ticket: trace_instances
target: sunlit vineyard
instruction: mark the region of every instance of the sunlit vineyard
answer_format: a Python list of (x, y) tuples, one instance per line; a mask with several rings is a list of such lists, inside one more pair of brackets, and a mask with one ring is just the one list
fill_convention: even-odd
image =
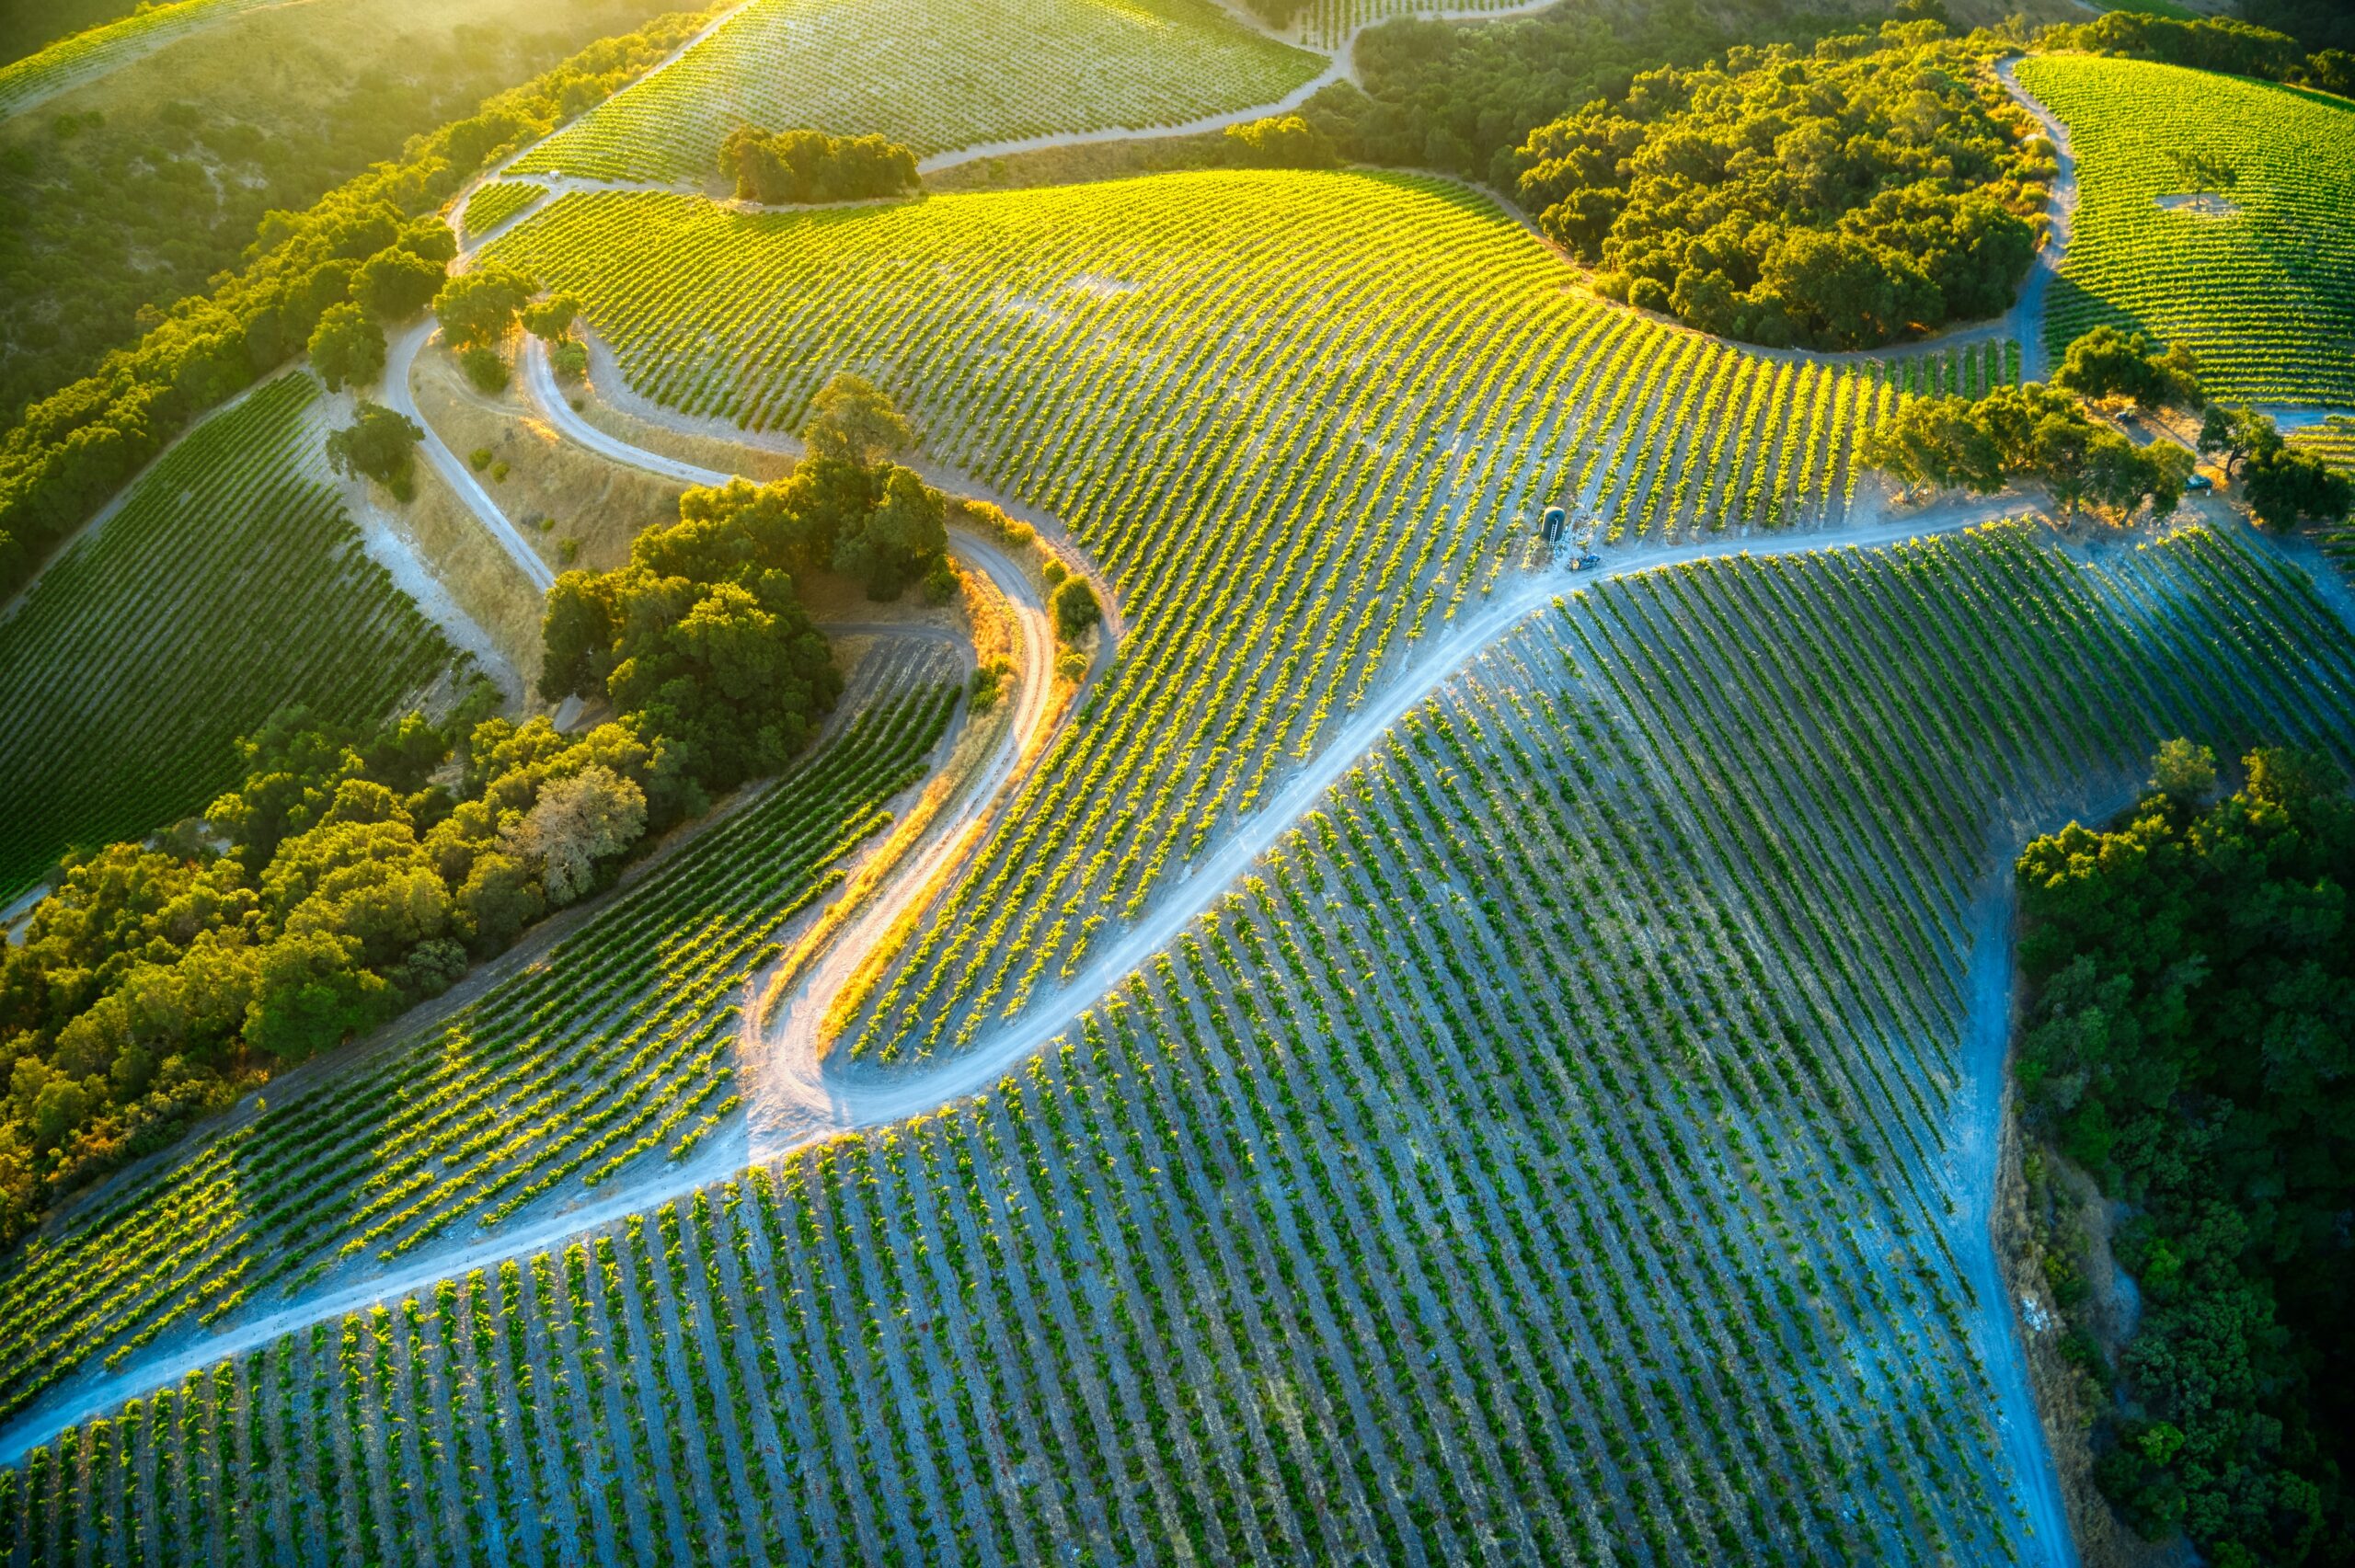
[(838, 134), (880, 133), (923, 155), (973, 144), (1109, 127), (1170, 125), (1277, 100), (1318, 74), (1323, 61), (1243, 27), (1210, 0), (937, 0), (919, 6), (872, 0), (756, 0), (662, 71), (619, 95), (519, 159), (510, 172), (700, 185), (717, 179), (716, 151), (729, 132), (746, 123), (767, 131), (809, 127)]
[(98, 531), (53, 564), (0, 624), (0, 903), (29, 885), (65, 849), (144, 836), (201, 807), (243, 775), (234, 743), (284, 704), (302, 704), (327, 721), (373, 726), (453, 668), (453, 649), (373, 559), (334, 491), (310, 475), (317, 436), (304, 414), (320, 393), (306, 375), (281, 377), (176, 445)]
[[(2097, 325), (2116, 325), (2193, 349), (2211, 393), (2269, 403), (2355, 404), (2355, 108), (2284, 86), (2144, 62), (2060, 55), (2022, 60), (2016, 76), (2068, 126), (2080, 185), (2071, 239), (2048, 300), (2047, 347), (2055, 363), (2075, 337)], [(2205, 191), (2235, 209), (2225, 215), (2160, 204), (2160, 199)], [(2228, 187), (2192, 172), (2184, 159), (2206, 159), (2233, 174)]]
[(133, 14), (61, 40), (29, 57), (0, 66), (0, 119), (18, 113), (65, 89), (194, 29), (281, 0), (178, 0), (175, 3), (140, 6)]
[(1534, 8), (1529, 0), (1450, 0), (1444, 5), (1421, 3), (1417, 0), (1304, 0), (1293, 12), (1283, 31), (1312, 47), (1338, 51), (1360, 29), (1398, 17), (1413, 16), (1474, 18)]
[(1730, 557), (1610, 583), (1542, 612), (1402, 724), (1243, 885), (997, 1092), (904, 1126), (832, 1141), (559, 1247), (303, 1330), (72, 1430), (1, 1481), (6, 1544), (40, 1561), (72, 1534), (109, 1559), (558, 1562), (1021, 1561), (2005, 1562), (2024, 1536), (1953, 1244), (1973, 1209), (1943, 1164), (1959, 1089), (1970, 909), (2016, 834), (2131, 784), (2159, 737), (2296, 738), (2349, 755), (2355, 646), (2303, 584), (2248, 547), (2199, 530), (2085, 563), (2008, 523), (1894, 550)]
[(884, 803), (920, 778), (953, 702), (941, 653), (931, 649), (908, 663), (901, 687), (748, 807), (706, 833), (549, 955), (449, 1019), (413, 1031), (351, 1070), (316, 1071), (298, 1089), (272, 1089), (266, 1110), (198, 1141), (172, 1164), (113, 1195), (59, 1235), (28, 1244), (0, 1277), (0, 1413), (18, 1413), (51, 1386), (101, 1361), (113, 1370), (169, 1329), (200, 1333), (241, 1310), (267, 1313), (297, 1289), (396, 1262), (436, 1237), (466, 1238), (552, 1197), (579, 1199), (639, 1160), (681, 1162), (721, 1127), (737, 1128), (732, 999), (748, 971), (775, 956), (778, 932), (840, 879), (840, 864), (888, 819)]
[(495, 181), (481, 186), (467, 199), (461, 221), (464, 234), (470, 242), (487, 234), (546, 195), (546, 187), (523, 181)]
[(1442, 182), (1392, 176), (1218, 172), (815, 215), (739, 214), (688, 197), (624, 192), (569, 197), (512, 229), (492, 253), (579, 295), (637, 388), (685, 411), (789, 429), (827, 376), (864, 371), (915, 415), (929, 452), (1062, 518), (1109, 574), (1131, 622), (1120, 662), (883, 991), (860, 1048), (890, 1057), (950, 1047), (1075, 968), (1108, 922), (1129, 921), (1222, 823), (1253, 808), (1284, 765), (1305, 756), (1417, 640), (1438, 633), (1517, 567), (1545, 504), (1576, 498), (1614, 543), (1678, 542), (1738, 531), (1816, 527), (1841, 518), (1860, 475), (1849, 460), (1856, 436), (1899, 395), (1865, 363), (1836, 367), (1748, 353), (1580, 298), (1558, 259), (1483, 199)]

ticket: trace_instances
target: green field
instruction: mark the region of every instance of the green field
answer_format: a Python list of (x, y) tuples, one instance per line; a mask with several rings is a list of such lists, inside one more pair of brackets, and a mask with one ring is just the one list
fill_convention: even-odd
[(135, 13), (63, 38), (31, 54), (0, 67), (0, 119), (13, 114), (73, 85), (187, 33), (241, 13), (272, 4), (274, 0), (178, 0), (173, 3), (140, 7)]
[(717, 149), (741, 124), (772, 131), (808, 127), (840, 135), (879, 132), (923, 155), (972, 144), (1119, 126), (1170, 125), (1273, 101), (1316, 75), (1321, 61), (1241, 26), (1209, 0), (938, 0), (919, 8), (871, 0), (755, 0), (674, 63), (555, 135), (511, 166), (512, 174), (701, 185), (718, 179)]
[(76, 1431), (17, 1471), (0, 1522), (40, 1560), (70, 1528), (121, 1558), (265, 1560), (308, 1540), (339, 1560), (1005, 1562), (1351, 1560), (2001, 1562), (2025, 1548), (1950, 1243), (1971, 1212), (1941, 1173), (1959, 1088), (1971, 910), (2010, 841), (2131, 783), (2161, 736), (2355, 745), (2355, 645), (2299, 581), (2251, 548), (2199, 530), (2085, 563), (2016, 523), (1898, 548), (1726, 560), (1615, 581), (1540, 614), (1399, 727), (1239, 888), (995, 1093), (897, 1128), (834, 1140), (564, 1246), (289, 1336)]
[(359, 1066), (270, 1096), (266, 1111), (197, 1141), (184, 1158), (111, 1195), (98, 1211), (22, 1250), (0, 1277), (0, 1411), (17, 1412), (59, 1380), (144, 1346), (175, 1324), (208, 1325), (245, 1308), (265, 1310), (336, 1271), (388, 1265), (455, 1227), (469, 1235), (558, 1192), (577, 1198), (639, 1159), (682, 1161), (736, 1111), (731, 997), (749, 969), (773, 956), (775, 933), (840, 880), (839, 864), (889, 819), (882, 804), (918, 779), (952, 703), (933, 674), (908, 693), (879, 701), (847, 731), (536, 963), (446, 1021), (424, 1027)]
[(301, 703), (329, 723), (373, 726), (450, 671), (459, 657), (373, 559), (332, 488), (316, 477), (318, 435), (305, 414), (320, 392), (307, 374), (281, 378), (198, 428), (130, 491), (118, 514), (50, 567), (0, 625), (0, 787), (11, 803), (0, 823), (0, 902), (30, 886), (63, 850), (143, 837), (201, 808), (244, 775), (234, 744), (283, 705)]
[[(2048, 301), (2047, 349), (2055, 363), (2076, 337), (2097, 325), (2114, 325), (2193, 349), (2210, 393), (2263, 403), (2355, 405), (2355, 106), (2284, 86), (2142, 62), (2075, 56), (2032, 56), (2017, 65), (2017, 79), (2068, 126), (2080, 187), (2072, 236)], [(2222, 182), (2191, 170), (2182, 159), (2201, 159), (2232, 175), (2230, 187), (2208, 191), (2231, 204), (2229, 214), (2161, 207), (2159, 199), (2195, 194)]]
[(1396, 176), (1208, 172), (815, 214), (739, 214), (691, 198), (646, 193), (574, 196), (537, 213), (493, 246), (495, 255), (580, 296), (636, 387), (678, 409), (791, 429), (810, 395), (837, 371), (865, 372), (912, 413), (932, 454), (1061, 518), (1109, 576), (1132, 629), (1088, 722), (1068, 733), (898, 971), (860, 1047), (890, 1058), (951, 1047), (1076, 967), (1107, 923), (1132, 920), (1219, 826), (1244, 812), (1419, 640), (1442, 632), (1529, 549), (1540, 509), (1557, 498), (1585, 499), (1616, 540), (1668, 543), (1820, 524), (1841, 518), (1858, 475), (1847, 459), (1858, 432), (1898, 395), (1867, 364), (1844, 370), (1746, 353), (1581, 298), (1563, 263), (1483, 199), (1442, 182)]

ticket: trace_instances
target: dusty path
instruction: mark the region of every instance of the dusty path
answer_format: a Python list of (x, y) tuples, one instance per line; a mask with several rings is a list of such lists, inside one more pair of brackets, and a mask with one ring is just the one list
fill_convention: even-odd
[(424, 434), (419, 449), (464, 505), (485, 525), (494, 539), (536, 589), (545, 593), (556, 580), (553, 569), (537, 555), (488, 494), (465, 462), (450, 449), (418, 408), (409, 378), (416, 356), (436, 329), (430, 316), (398, 335), (389, 343), (383, 386), (386, 406), (415, 422)]
[(2057, 173), (2047, 212), (2051, 225), (2047, 240), (2038, 253), (2013, 309), (2003, 319), (2008, 334), (2020, 340), (2023, 381), (2041, 381), (2051, 372), (2044, 343), (2046, 295), (2059, 270), (2070, 237), (2077, 199), (2075, 166), (2066, 126), (2020, 85), (2015, 72), (2017, 55), (1998, 62), (1995, 74), (2010, 95), (2037, 120), (2055, 146)]

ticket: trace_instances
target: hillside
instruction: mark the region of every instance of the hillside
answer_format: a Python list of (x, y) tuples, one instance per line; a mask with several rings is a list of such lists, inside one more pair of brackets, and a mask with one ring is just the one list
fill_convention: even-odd
[(2044, 337), (2055, 362), (2075, 337), (2097, 325), (2114, 325), (2192, 349), (2212, 392), (2265, 404), (2355, 405), (2355, 106), (2319, 94), (2147, 62), (2061, 55), (2031, 57), (2018, 64), (2018, 79), (2066, 124), (2080, 181), (2070, 245), (2051, 292)]

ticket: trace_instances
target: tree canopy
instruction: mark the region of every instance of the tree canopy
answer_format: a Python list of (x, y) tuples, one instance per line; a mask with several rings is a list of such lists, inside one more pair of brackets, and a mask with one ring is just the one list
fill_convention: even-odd
[(2345, 1221), (2355, 1192), (2355, 933), (2347, 905), (2355, 882), (2355, 805), (2328, 761), (2295, 750), (2259, 748), (2243, 760), (2244, 786), (2211, 805), (2217, 772), (2208, 749), (2176, 741), (2156, 758), (2154, 790), (2107, 832), (2074, 825), (2030, 844), (2016, 866), (2024, 924), (2018, 957), (2032, 991), (2019, 1049), (2017, 1079), (2030, 1124), (2129, 1208), (2115, 1251), (2140, 1284), (2145, 1310), (2117, 1369), (2122, 1397), (2096, 1427), (2098, 1485), (2154, 1539), (2184, 1530), (2210, 1562), (2248, 1564), (2346, 1562), (2354, 1547), (2344, 1484), (2355, 1352), (2355, 1259)]
[(414, 491), (412, 475), (415, 445), (423, 439), (424, 430), (406, 417), (375, 402), (361, 401), (353, 426), (329, 434), (327, 443), (327, 457), (337, 472), (350, 475), (363, 475), (378, 481), (404, 501), (412, 498)]
[(1909, 399), (1868, 435), (1861, 449), (1864, 460), (1910, 485), (1992, 494), (2015, 477), (2044, 485), (2072, 519), (2082, 506), (2112, 517), (2129, 516), (2146, 504), (2159, 516), (2174, 511), (2193, 465), (2191, 454), (2167, 441), (2141, 446), (2090, 418), (2078, 399), (2046, 384), (2033, 383), (1998, 388), (1974, 402), (1952, 395)]
[(673, 823), (693, 796), (661, 771), (660, 752), (617, 724), (563, 737), (543, 718), (520, 727), (503, 719), (475, 720), (491, 695), (482, 687), (443, 725), (411, 715), (372, 735), (331, 729), (292, 709), (242, 743), (246, 781), (149, 847), (122, 842), (66, 859), (52, 892), (34, 909), (24, 945), (0, 951), (0, 1065), (8, 1074), (0, 1105), (0, 1237), (17, 1235), (53, 1194), (167, 1142), (192, 1117), (220, 1107), (267, 1070), (321, 1051), (449, 987), (475, 958), (504, 949), (534, 919), (593, 891), (649, 830)]
[(729, 133), (718, 153), (719, 171), (732, 182), (737, 199), (769, 204), (803, 204), (892, 197), (911, 192), (919, 187), (915, 158), (909, 149), (877, 134), (841, 138), (806, 128), (768, 133), (748, 126)]
[(1598, 269), (1597, 291), (1719, 335), (1775, 346), (1856, 349), (1900, 340), (1951, 321), (1992, 316), (2006, 309), (2034, 256), (2051, 152), (1993, 78), (1984, 47), (1946, 40), (1936, 21), (1822, 39), (1810, 49), (1736, 47), (1716, 64), (1643, 71), (1617, 99), (1599, 99), (1532, 132), (1521, 150), (1517, 194), (1548, 235)]

